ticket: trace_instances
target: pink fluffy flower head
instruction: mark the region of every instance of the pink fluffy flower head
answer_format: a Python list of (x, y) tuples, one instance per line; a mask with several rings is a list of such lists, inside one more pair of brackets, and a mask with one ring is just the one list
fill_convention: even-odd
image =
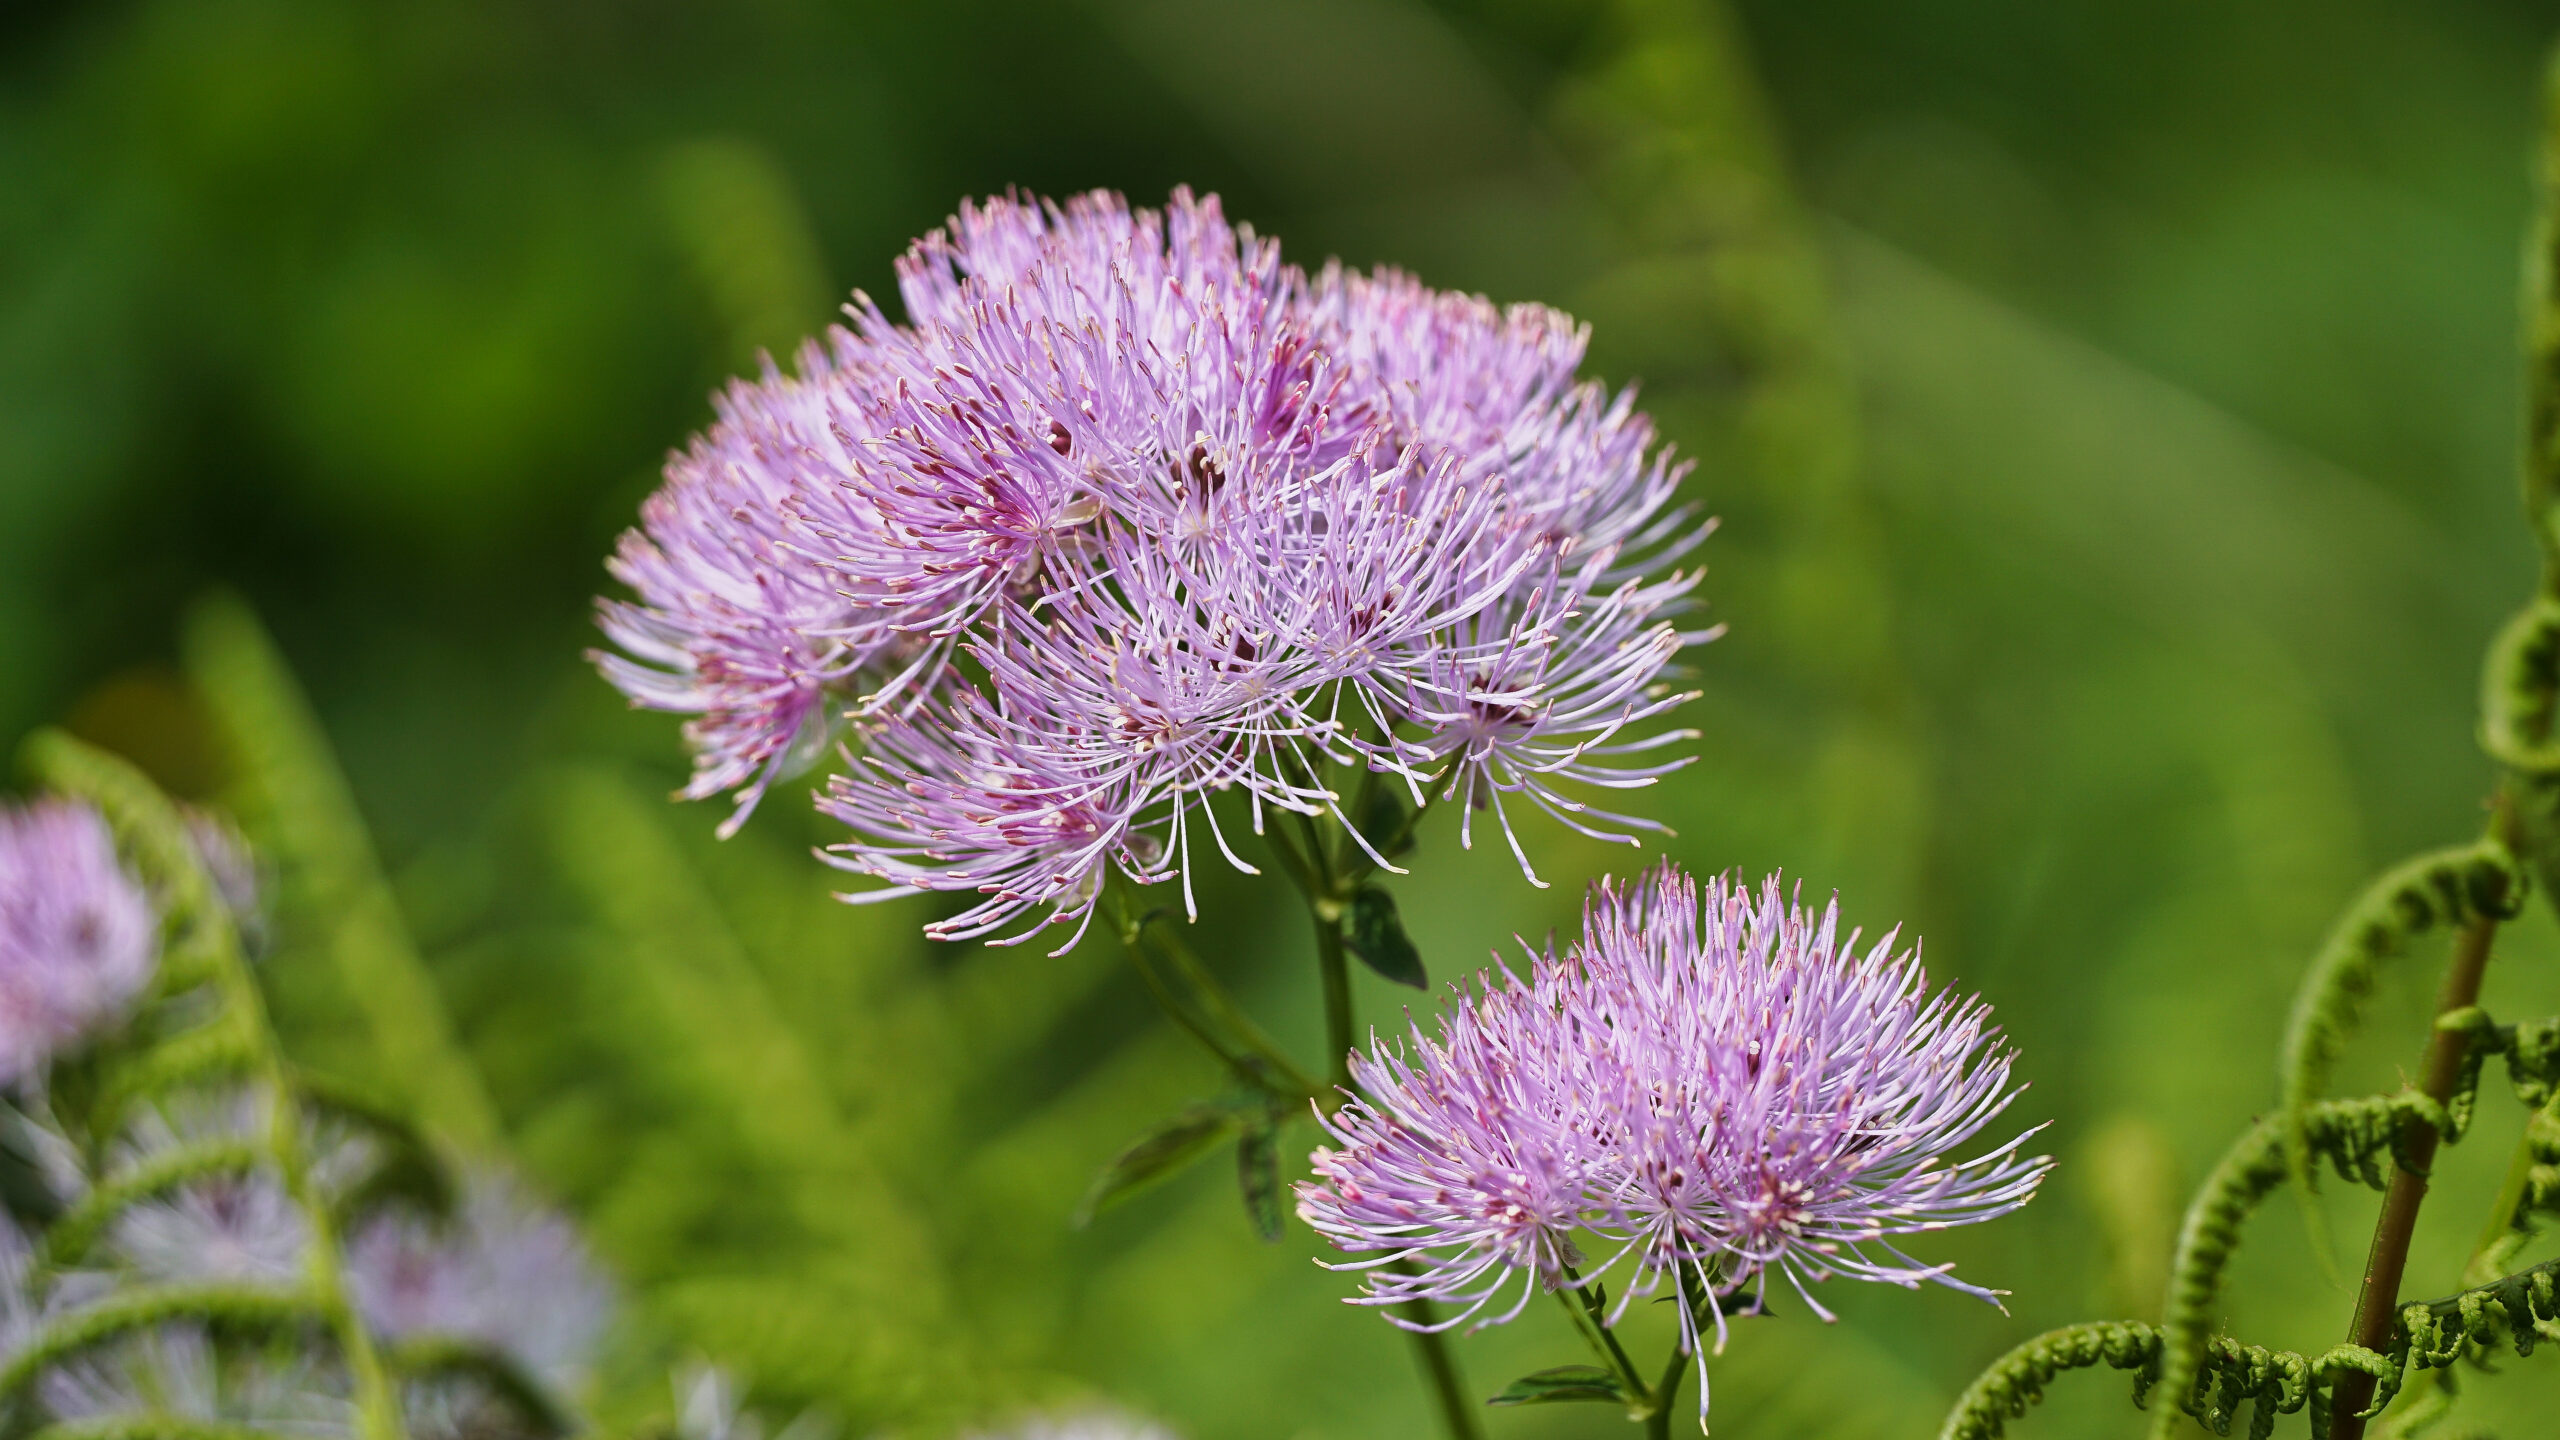
[(1315, 1152), (1315, 1179), (1298, 1186), (1300, 1213), (1370, 1276), (1358, 1303), (1391, 1306), (1417, 1297), (1457, 1307), (1449, 1325), (1481, 1315), (1506, 1293), (1518, 1297), (1480, 1324), (1511, 1319), (1537, 1291), (1590, 1282), (1622, 1262), (1630, 1268), (1618, 1305), (1671, 1286), (1681, 1296), (1683, 1343), (1700, 1353), (1703, 1408), (1705, 1326), (1722, 1335), (1727, 1305), (1760, 1309), (1773, 1274), (1826, 1321), (1810, 1286), (1835, 1276), (1996, 1296), (1902, 1250), (1902, 1238), (1997, 1217), (2029, 1201), (2051, 1162), (2018, 1153), (2033, 1130), (1956, 1159), (2015, 1098), (2007, 1052), (1981, 1003), (1930, 989), (1916, 949), (1896, 954), (1892, 934), (1863, 951), (1839, 934), (1836, 902), (1817, 915), (1786, 899), (1774, 876), (1756, 892), (1720, 876), (1701, 885), (1667, 864), (1628, 885), (1603, 880), (1588, 897), (1583, 938), (1563, 954), (1532, 955), (1527, 976), (1485, 977), (1448, 1007), (1436, 1038), (1414, 1026), (1409, 1053), (1383, 1044), (1352, 1062), (1361, 1095), (1324, 1122), (1335, 1146)]
[(1673, 501), (1682, 474), (1629, 397), (1577, 379), (1585, 332), (1558, 312), (1435, 292), (1396, 272), (1305, 274), (1209, 200), (1178, 191), (1161, 213), (1097, 192), (1060, 205), (1006, 197), (967, 207), (900, 262), (904, 324), (857, 295), (849, 324), (803, 350), (797, 374), (736, 386), (624, 541), (613, 570), (639, 598), (605, 603), (605, 628), (624, 653), (598, 662), (637, 704), (691, 714), (695, 796), (736, 792), (735, 823), (774, 780), (848, 741), (821, 806), (853, 832), (830, 862), (887, 884), (861, 898), (965, 890), (981, 898), (931, 931), (957, 940), (1086, 919), (1106, 875), (1188, 884), (1195, 849), (1246, 868), (1214, 803), (1258, 830), (1270, 811), (1335, 812), (1330, 767), (1366, 767), (1494, 815), (1509, 837), (1513, 802), (1614, 840), (1652, 822), (1593, 809), (1578, 791), (1646, 785), (1681, 761), (1650, 753), (1688, 737), (1650, 724), (1687, 698), (1664, 681), (1680, 650), (1713, 634), (1677, 626), (1698, 577), (1668, 568), (1707, 531)]
[(121, 867), (108, 825), (92, 807), (50, 799), (21, 809), (0, 809), (0, 1083), (36, 1074), (55, 1053), (120, 1014), (147, 986), (158, 955), (157, 917), (141, 886)]

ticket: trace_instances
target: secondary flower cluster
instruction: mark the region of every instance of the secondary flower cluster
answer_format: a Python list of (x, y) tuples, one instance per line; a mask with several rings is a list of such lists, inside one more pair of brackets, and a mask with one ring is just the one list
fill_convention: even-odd
[[(1460, 1307), (1451, 1325), (1481, 1313), (1516, 1282), (1519, 1300), (1482, 1324), (1512, 1319), (1537, 1291), (1589, 1282), (1624, 1259), (1632, 1269), (1618, 1306), (1670, 1284), (1682, 1295), (1682, 1342), (1693, 1348), (1747, 1287), (1758, 1310), (1774, 1270), (1825, 1320), (1806, 1285), (1838, 1275), (1914, 1287), (1929, 1280), (1989, 1299), (1996, 1294), (1907, 1255), (1892, 1238), (1990, 1219), (2028, 1201), (2051, 1162), (2018, 1154), (2024, 1133), (1968, 1161), (1951, 1159), (2010, 1103), (2009, 1061), (1981, 1003), (1929, 991), (1916, 949), (1895, 955), (1891, 933), (1860, 956), (1855, 935), (1838, 936), (1836, 902), (1817, 917), (1785, 899), (1774, 876), (1757, 893), (1719, 876), (1701, 886), (1667, 864), (1629, 886), (1604, 880), (1591, 891), (1580, 944), (1533, 958), (1527, 979), (1486, 980), (1447, 1011), (1437, 1040), (1414, 1028), (1412, 1055), (1383, 1045), (1352, 1063), (1361, 1094), (1324, 1122), (1338, 1148), (1315, 1152), (1315, 1180), (1298, 1186), (1300, 1215), (1369, 1273), (1364, 1303), (1389, 1306), (1419, 1297)], [(1576, 1232), (1607, 1254), (1588, 1265)]]
[(899, 264), (906, 325), (858, 295), (847, 327), (720, 398), (718, 422), (678, 456), (610, 566), (639, 599), (603, 603), (604, 673), (639, 705), (690, 714), (694, 798), (735, 791), (734, 827), (775, 779), (815, 761), (851, 719), (861, 743), (822, 804), (854, 832), (832, 863), (889, 882), (888, 894), (973, 889), (986, 898), (931, 930), (950, 939), (989, 935), (1040, 909), (1037, 926), (1085, 918), (1109, 866), (1145, 884), (1188, 874), (1194, 840), (1236, 857), (1208, 800), (1241, 791), (1250, 812), (1332, 810), (1327, 764), (1365, 766), (1493, 812), (1508, 833), (1507, 798), (1612, 839), (1643, 822), (1591, 810), (1558, 784), (1643, 785), (1669, 767), (1641, 755), (1680, 736), (1629, 732), (1685, 699), (1661, 683), (1676, 651), (1711, 634), (1671, 623), (1696, 577), (1664, 570), (1706, 531), (1670, 503), (1680, 474), (1629, 397), (1576, 381), (1586, 333), (1561, 313), (1433, 291), (1396, 272), (1306, 274), (1208, 200), (1179, 191), (1161, 214), (1099, 192), (1058, 205), (1007, 198), (964, 208)]

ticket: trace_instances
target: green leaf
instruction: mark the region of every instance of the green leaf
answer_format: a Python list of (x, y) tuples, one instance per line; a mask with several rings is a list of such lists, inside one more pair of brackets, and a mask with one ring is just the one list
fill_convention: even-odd
[(1505, 1407), (1578, 1401), (1626, 1404), (1627, 1398), (1616, 1377), (1602, 1367), (1584, 1364), (1553, 1367), (1524, 1376), (1487, 1401), (1488, 1405)]
[(1372, 777), (1372, 782), (1365, 786), (1364, 802), (1356, 819), (1361, 834), (1382, 858), (1393, 861), (1412, 851), (1416, 843), (1416, 814), (1402, 787), (1390, 777)]
[(1375, 973), (1393, 982), (1419, 989), (1426, 987), (1428, 978), (1418, 951), (1405, 932), (1391, 895), (1378, 885), (1364, 885), (1354, 894), (1347, 945)]
[(1246, 1211), (1258, 1235), (1265, 1243), (1278, 1241), (1285, 1221), (1276, 1128), (1266, 1115), (1247, 1125), (1238, 1140), (1238, 1180)]
[(1236, 1106), (1226, 1102), (1204, 1102), (1185, 1109), (1132, 1142), (1100, 1171), (1076, 1211), (1072, 1223), (1081, 1229), (1100, 1211), (1182, 1171), (1208, 1153), (1240, 1127), (1241, 1117)]

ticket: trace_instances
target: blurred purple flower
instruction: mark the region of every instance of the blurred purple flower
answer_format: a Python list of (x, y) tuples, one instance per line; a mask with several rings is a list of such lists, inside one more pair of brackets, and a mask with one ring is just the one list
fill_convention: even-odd
[(279, 1286), (291, 1285), (303, 1276), (311, 1237), (307, 1219), (273, 1174), (263, 1172), (196, 1180), (171, 1195), (132, 1204), (117, 1219), (111, 1233), (112, 1248), (140, 1275), (161, 1281), (232, 1281)]
[(347, 1279), (356, 1307), (370, 1328), (391, 1342), (423, 1336), (482, 1345), (510, 1359), (566, 1406), (579, 1398), (614, 1310), (614, 1296), (570, 1221), (535, 1205), (512, 1182), (489, 1172), (467, 1175), (455, 1215), (442, 1221), (415, 1214), (385, 1214), (358, 1231), (347, 1247)]
[[(1536, 1291), (1589, 1281), (1625, 1259), (1633, 1271), (1617, 1306), (1671, 1284), (1681, 1295), (1683, 1345), (1703, 1352), (1701, 1325), (1723, 1330), (1725, 1309), (1748, 1289), (1756, 1312), (1775, 1271), (1826, 1321), (1808, 1285), (1837, 1275), (1914, 1287), (1930, 1281), (1992, 1300), (1996, 1294), (1905, 1254), (1894, 1238), (1994, 1218), (2029, 1201), (2051, 1162), (2017, 1153), (2031, 1130), (1964, 1161), (1951, 1159), (2009, 1105), (2009, 1061), (1981, 1003), (1929, 991), (1916, 950), (1894, 955), (1892, 934), (1861, 955), (1837, 934), (1837, 902), (1816, 916), (1785, 900), (1774, 877), (1753, 895), (1722, 877), (1700, 885), (1667, 864), (1630, 885), (1601, 881), (1586, 902), (1584, 938), (1563, 955), (1533, 956), (1528, 979), (1486, 980), (1447, 1011), (1437, 1041), (1414, 1029), (1412, 1058), (1382, 1045), (1352, 1065), (1363, 1094), (1324, 1122), (1337, 1146), (1314, 1153), (1315, 1180), (1298, 1186), (1301, 1216), (1371, 1274), (1360, 1303), (1388, 1306), (1419, 1297), (1460, 1307), (1447, 1325), (1476, 1316), (1514, 1283), (1520, 1299), (1482, 1324), (1511, 1319)], [(1577, 1232), (1605, 1258), (1580, 1272)]]
[(121, 867), (106, 822), (88, 806), (53, 799), (19, 809), (0, 809), (0, 1082), (20, 1080), (40, 1070), (55, 1052), (117, 1016), (139, 995), (151, 977), (158, 953), (157, 917), (142, 889)]
[(1188, 879), (1195, 841), (1246, 869), (1209, 805), (1238, 790), (1258, 831), (1269, 808), (1317, 815), (1339, 803), (1319, 779), (1330, 764), (1363, 764), (1497, 815), (1510, 794), (1607, 839), (1651, 823), (1589, 810), (1558, 785), (1642, 786), (1677, 764), (1625, 759), (1687, 735), (1626, 733), (1685, 700), (1661, 682), (1677, 651), (1714, 633), (1673, 625), (1697, 577), (1665, 570), (1707, 531), (1671, 501), (1681, 474), (1630, 399), (1575, 380), (1585, 332), (1558, 312), (1437, 293), (1398, 273), (1305, 275), (1210, 200), (1179, 192), (1161, 213), (1098, 192), (1058, 205), (1006, 198), (963, 209), (899, 264), (905, 326), (857, 296), (851, 325), (804, 349), (797, 375), (732, 388), (712, 429), (676, 460), (613, 565), (640, 601), (605, 603), (605, 629), (627, 654), (599, 661), (635, 703), (687, 713), (697, 766), (688, 796), (737, 791), (732, 827), (777, 776), (813, 761), (848, 723), (861, 747), (821, 803), (855, 832), (830, 861), (890, 883), (870, 896), (971, 889), (985, 898), (931, 931), (950, 939), (991, 936), (1036, 909), (1079, 928), (1111, 866), (1141, 883)]

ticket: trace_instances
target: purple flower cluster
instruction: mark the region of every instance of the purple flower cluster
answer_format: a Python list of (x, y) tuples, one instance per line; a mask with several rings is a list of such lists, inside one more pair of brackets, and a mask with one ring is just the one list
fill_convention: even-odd
[[(1369, 1273), (1363, 1303), (1389, 1306), (1419, 1297), (1458, 1306), (1452, 1325), (1482, 1313), (1516, 1283), (1519, 1299), (1482, 1323), (1508, 1321), (1540, 1290), (1588, 1282), (1625, 1260), (1631, 1274), (1617, 1305), (1671, 1285), (1683, 1295), (1682, 1342), (1698, 1348), (1703, 1313), (1722, 1337), (1725, 1308), (1748, 1288), (1757, 1311), (1776, 1271), (1818, 1316), (1831, 1318), (1806, 1287), (1837, 1275), (1915, 1287), (1928, 1280), (1992, 1300), (1993, 1293), (1906, 1254), (1894, 1238), (1994, 1218), (2029, 1201), (2051, 1162), (2017, 1153), (2032, 1130), (1965, 1161), (1951, 1159), (2010, 1104), (2009, 1061), (1981, 1003), (1929, 991), (1916, 949), (1895, 955), (1891, 933), (1860, 956), (1857, 935), (1838, 936), (1836, 902), (1817, 917), (1785, 899), (1774, 876), (1757, 893), (1720, 877), (1700, 885), (1667, 864), (1629, 886), (1603, 880), (1588, 897), (1583, 940), (1564, 954), (1533, 955), (1527, 978), (1487, 979), (1447, 1011), (1437, 1040), (1414, 1028), (1412, 1054), (1384, 1046), (1352, 1061), (1361, 1094), (1324, 1123), (1337, 1147), (1315, 1152), (1315, 1180), (1298, 1186), (1300, 1215)], [(1604, 1258), (1589, 1262), (1575, 1235)]]
[(0, 809), (0, 1084), (37, 1074), (54, 1053), (121, 1013), (150, 980), (158, 955), (157, 915), (140, 886), (120, 865), (108, 826), (93, 808), (64, 801), (43, 801), (22, 809)]
[(775, 779), (816, 761), (850, 724), (860, 745), (821, 803), (854, 832), (830, 862), (889, 883), (877, 896), (960, 889), (986, 897), (932, 932), (953, 939), (1087, 918), (1109, 866), (1144, 884), (1188, 876), (1195, 842), (1244, 868), (1209, 801), (1235, 791), (1257, 830), (1267, 811), (1334, 812), (1327, 765), (1364, 766), (1496, 814), (1522, 802), (1609, 839), (1645, 822), (1592, 810), (1560, 785), (1641, 786), (1674, 766), (1646, 754), (1685, 735), (1630, 731), (1685, 700), (1662, 682), (1676, 652), (1711, 635), (1672, 623), (1697, 577), (1665, 569), (1706, 532), (1671, 502), (1681, 475), (1628, 395), (1576, 380), (1586, 333), (1559, 312), (1436, 292), (1396, 272), (1306, 274), (1208, 200), (1179, 191), (1161, 214), (1101, 192), (1058, 204), (992, 199), (918, 242), (899, 265), (907, 325), (857, 295), (851, 323), (720, 399), (717, 424), (677, 457), (610, 567), (639, 599), (603, 603), (603, 627), (624, 653), (598, 662), (636, 704), (690, 714), (694, 798), (735, 791), (734, 827)]

